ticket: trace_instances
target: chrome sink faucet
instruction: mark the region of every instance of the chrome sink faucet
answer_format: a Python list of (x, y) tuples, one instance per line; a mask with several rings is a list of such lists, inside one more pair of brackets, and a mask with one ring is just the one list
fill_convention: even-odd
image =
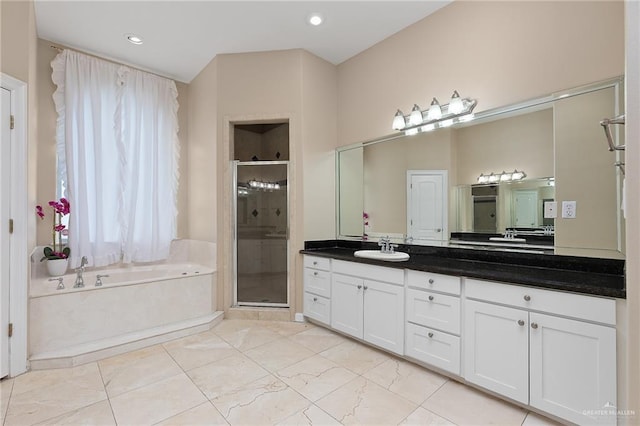
[(389, 236), (385, 236), (387, 237), (381, 237), (379, 243), (378, 241), (378, 245), (382, 248), (379, 250), (383, 253), (393, 253), (395, 248), (399, 247), (398, 246), (397, 244), (392, 244), (390, 239)]
[(75, 269), (75, 270), (77, 274), (75, 282), (73, 288), (82, 288), (84, 287), (84, 283), (83, 274), (88, 263), (88, 260), (86, 256), (81, 257), (81, 263), (79, 268)]

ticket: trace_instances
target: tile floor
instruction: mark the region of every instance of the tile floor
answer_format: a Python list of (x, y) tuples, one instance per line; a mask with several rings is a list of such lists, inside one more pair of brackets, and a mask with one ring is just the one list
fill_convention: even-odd
[(7, 426), (40, 424), (55, 425), (79, 424), (92, 425), (337, 425), (341, 424), (382, 425), (550, 425), (551, 421), (489, 396), (425, 369), (308, 323), (240, 320), (225, 320), (210, 331), (96, 362), (68, 369), (34, 371), (0, 383), (1, 423)]

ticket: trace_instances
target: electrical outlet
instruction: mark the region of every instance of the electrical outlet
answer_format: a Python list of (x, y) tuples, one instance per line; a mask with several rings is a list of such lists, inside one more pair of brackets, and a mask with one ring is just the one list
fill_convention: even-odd
[(577, 218), (576, 217), (576, 201), (563, 201), (562, 204), (562, 218), (573, 219)]
[(546, 201), (548, 202), (544, 202), (544, 218), (557, 218), (557, 202), (553, 201)]

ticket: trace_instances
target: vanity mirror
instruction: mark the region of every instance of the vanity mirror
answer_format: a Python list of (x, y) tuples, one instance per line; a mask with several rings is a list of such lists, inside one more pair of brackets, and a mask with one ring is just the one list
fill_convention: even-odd
[[(472, 244), (489, 247), (505, 244), (512, 247), (516, 241), (501, 241), (507, 236), (525, 240), (521, 248), (548, 247), (550, 253), (615, 258), (624, 258), (622, 195), (623, 171), (613, 163), (624, 162), (624, 151), (609, 152), (600, 120), (620, 115), (623, 105), (622, 78), (565, 91), (524, 103), (478, 113), (472, 121), (409, 136), (402, 133), (337, 149), (337, 204), (338, 238), (371, 239), (389, 235), (398, 242), (433, 245)], [(505, 181), (514, 170), (526, 172), (522, 180)], [(622, 127), (613, 128), (617, 144), (624, 144)], [(493, 173), (492, 182), (484, 180)]]

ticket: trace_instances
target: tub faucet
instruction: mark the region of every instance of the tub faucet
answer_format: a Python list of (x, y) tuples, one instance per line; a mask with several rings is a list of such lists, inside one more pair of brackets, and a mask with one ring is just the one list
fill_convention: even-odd
[(98, 274), (96, 277), (96, 281), (95, 285), (96, 287), (101, 286), (103, 285), (102, 280), (102, 278), (109, 277), (109, 275), (102, 275)]
[(85, 268), (88, 263), (87, 257), (83, 256), (81, 259), (81, 263), (79, 268), (75, 269), (77, 276), (73, 288), (83, 288), (84, 286), (84, 282), (83, 275)]

